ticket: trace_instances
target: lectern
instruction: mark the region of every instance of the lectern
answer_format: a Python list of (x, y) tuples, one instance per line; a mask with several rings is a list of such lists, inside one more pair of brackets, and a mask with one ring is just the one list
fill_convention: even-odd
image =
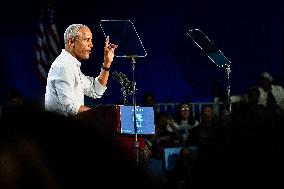
[[(89, 110), (76, 115), (76, 119), (78, 119), (82, 126), (94, 127), (94, 131), (104, 136), (118, 147), (125, 151), (128, 154), (135, 158), (135, 149), (132, 145), (134, 141), (133, 134), (135, 134), (133, 126), (134, 115), (133, 114), (133, 106), (117, 105), (99, 105)], [(153, 134), (155, 133), (154, 118), (154, 112), (153, 107), (144, 107), (136, 106), (138, 133), (139, 148), (141, 149), (145, 147), (144, 135)]]

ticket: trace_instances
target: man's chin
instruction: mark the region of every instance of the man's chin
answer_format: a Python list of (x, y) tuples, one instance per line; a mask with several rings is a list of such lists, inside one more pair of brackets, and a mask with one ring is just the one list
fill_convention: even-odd
[(83, 56), (82, 59), (89, 59), (90, 55), (88, 54), (87, 54)]

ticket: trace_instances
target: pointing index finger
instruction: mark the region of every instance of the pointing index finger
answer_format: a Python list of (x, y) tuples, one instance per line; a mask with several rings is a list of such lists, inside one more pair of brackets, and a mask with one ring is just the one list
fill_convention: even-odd
[(105, 43), (105, 47), (108, 47), (109, 45), (109, 36), (107, 36), (106, 39)]

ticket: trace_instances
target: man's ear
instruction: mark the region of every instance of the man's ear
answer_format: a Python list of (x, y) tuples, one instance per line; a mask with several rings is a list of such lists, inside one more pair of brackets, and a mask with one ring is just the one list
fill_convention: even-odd
[(69, 38), (67, 42), (68, 45), (70, 46), (74, 46), (75, 42), (75, 38)]

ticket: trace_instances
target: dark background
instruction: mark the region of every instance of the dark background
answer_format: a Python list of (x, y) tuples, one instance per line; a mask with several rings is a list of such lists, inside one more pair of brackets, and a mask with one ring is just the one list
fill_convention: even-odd
[[(145, 48), (148, 54), (145, 58), (136, 60), (135, 79), (137, 83), (137, 99), (140, 103), (142, 93), (150, 91), (156, 94), (156, 102), (205, 101), (212, 100), (214, 88), (218, 85), (220, 97), (226, 95), (227, 78), (225, 69), (217, 67), (194, 43), (186, 34), (189, 29), (200, 28), (232, 63), (230, 79), (231, 85), (231, 94), (238, 94), (243, 93), (251, 86), (257, 84), (259, 75), (264, 70), (272, 73), (277, 83), (283, 84), (284, 79), (283, 74), (283, 7), (280, 1), (260, 1), (254, 0), (250, 1), (244, 0), (233, 1), (217, 0), (213, 1), (207, 0), (177, 0), (173, 1), (135, 0), (116, 0), (100, 1), (96, 0), (74, 1), (54, 1), (54, 5), (57, 25), (63, 47), (63, 34), (66, 27), (74, 23), (82, 23), (87, 25), (93, 30), (94, 44), (93, 52), (90, 60), (82, 62), (82, 70), (87, 75), (96, 76), (99, 72), (103, 56), (103, 44), (104, 38), (98, 24), (101, 19), (125, 19), (133, 22)], [(41, 8), (47, 5), (48, 0), (30, 1), (11, 1), (2, 2), (0, 14), (1, 22), (0, 38), (1, 44), (0, 56), (1, 68), (0, 78), (1, 102), (3, 102), (6, 92), (11, 89), (17, 89), (27, 98), (42, 103), (45, 91), (45, 86), (38, 75), (38, 71), (35, 64), (35, 33), (38, 26), (37, 22)], [(103, 98), (92, 102), (99, 103), (122, 103), (122, 96), (119, 83), (110, 78), (107, 90)], [(126, 73), (131, 80), (131, 61), (121, 58), (116, 58), (111, 70)]]

